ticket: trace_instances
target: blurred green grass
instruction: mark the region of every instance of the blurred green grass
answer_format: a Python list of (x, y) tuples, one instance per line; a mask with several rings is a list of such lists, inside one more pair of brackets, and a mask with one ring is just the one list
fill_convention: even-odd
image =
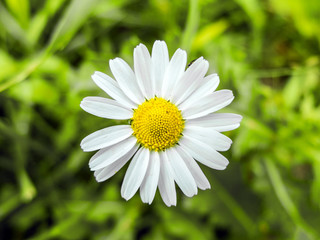
[[(265, 0), (195, 0), (185, 1), (151, 0), (147, 1), (137, 0), (84, 1), (50, 0), (46, 1), (6, 0), (0, 3), (0, 92), (0, 239), (292, 239), (320, 239), (320, 110), (319, 82), (320, 70), (320, 3), (316, 0)], [(105, 95), (89, 78), (96, 69), (110, 74), (107, 60), (120, 56), (132, 65), (132, 50), (140, 41), (150, 48), (156, 39), (166, 40), (171, 56), (178, 47), (187, 50), (189, 61), (203, 55), (210, 63), (210, 72), (217, 72), (221, 79), (220, 89), (225, 88), (233, 89), (236, 99), (225, 111), (238, 113), (244, 116), (240, 129), (227, 133), (234, 141), (232, 149), (224, 154), (231, 160), (228, 169), (222, 172), (203, 168), (212, 186), (212, 190), (202, 191), (190, 200), (178, 191), (178, 206), (169, 208), (164, 205), (158, 193), (151, 207), (142, 203), (138, 194), (128, 202), (120, 198), (120, 188), (125, 170), (121, 171), (105, 183), (97, 184), (87, 165), (91, 154), (82, 152), (79, 145), (82, 138), (95, 130), (121, 122), (93, 117), (80, 109), (79, 104), (82, 98), (89, 95)]]

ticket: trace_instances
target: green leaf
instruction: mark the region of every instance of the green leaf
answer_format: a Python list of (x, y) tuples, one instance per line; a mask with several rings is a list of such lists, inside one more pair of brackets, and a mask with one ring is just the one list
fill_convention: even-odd
[(48, 22), (53, 15), (57, 13), (57, 12), (60, 8), (66, 1), (67, 0), (46, 0), (43, 8), (35, 14), (30, 22), (29, 27), (27, 33), (27, 38), (31, 45), (34, 46), (38, 43), (39, 39), (42, 35), (43, 33)]
[(303, 91), (303, 79), (301, 74), (301, 70), (295, 70), (292, 77), (290, 78), (283, 91), (283, 98), (287, 107), (291, 108), (295, 107), (299, 100), (302, 95)]
[(52, 35), (47, 51), (51, 52), (55, 52), (57, 50), (61, 50), (66, 47), (66, 46), (70, 41), (74, 35), (90, 15), (99, 0), (81, 1), (83, 0), (73, 0), (68, 7), (65, 12), (63, 16), (57, 25)]
[(215, 38), (221, 35), (228, 27), (228, 22), (224, 20), (219, 20), (219, 21), (211, 23), (203, 27), (197, 34), (192, 44), (192, 50), (196, 51), (204, 47), (209, 43)]
[(29, 18), (30, 12), (29, 14), (30, 9), (29, 2), (28, 0), (6, 0), (7, 5), (8, 7), (17, 19), (21, 27), (25, 28), (24, 29), (28, 27), (29, 23)]
[(18, 22), (17, 21), (7, 10), (2, 4), (0, 1), (0, 23), (9, 35), (14, 39), (20, 43), (24, 46), (28, 46), (28, 43), (25, 32)]

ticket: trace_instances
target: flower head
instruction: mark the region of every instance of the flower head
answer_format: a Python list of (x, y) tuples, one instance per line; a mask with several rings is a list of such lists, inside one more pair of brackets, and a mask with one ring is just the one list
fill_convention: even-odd
[(158, 188), (163, 200), (167, 206), (176, 205), (176, 198), (175, 181), (186, 196), (190, 197), (197, 194), (197, 189), (210, 189), (210, 184), (196, 161), (214, 169), (221, 170), (225, 169), (229, 162), (219, 151), (225, 151), (229, 149), (232, 141), (220, 132), (232, 130), (239, 127), (242, 117), (236, 114), (215, 112), (230, 104), (234, 97), (230, 90), (215, 91), (219, 83), (219, 78), (217, 74), (206, 75), (209, 65), (207, 61), (201, 57), (196, 60), (186, 69), (187, 56), (185, 51), (178, 49), (169, 61), (167, 45), (164, 41), (156, 41), (153, 46), (151, 56), (143, 44), (138, 45), (134, 50), (134, 71), (124, 60), (117, 58), (109, 61), (109, 65), (115, 80), (102, 72), (96, 72), (91, 76), (95, 83), (113, 99), (98, 97), (85, 97), (80, 105), (87, 112), (100, 117), (119, 120), (130, 119), (130, 124), (113, 126), (99, 130), (82, 139), (81, 146), (84, 151), (91, 151), (100, 150), (90, 159), (89, 166), (98, 182), (104, 181), (111, 177), (129, 161), (130, 161), (121, 189), (121, 196), (128, 200), (140, 189), (140, 195), (143, 202), (151, 204)]

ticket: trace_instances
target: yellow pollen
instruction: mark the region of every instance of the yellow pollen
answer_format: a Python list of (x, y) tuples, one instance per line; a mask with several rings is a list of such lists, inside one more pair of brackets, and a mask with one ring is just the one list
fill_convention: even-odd
[(173, 146), (177, 143), (182, 134), (184, 127), (184, 121), (182, 117), (181, 112), (174, 104), (162, 98), (154, 97), (153, 99), (147, 100), (138, 106), (138, 108), (134, 110), (134, 113), (132, 119), (131, 126), (134, 132), (133, 133), (139, 143), (146, 148), (156, 151), (160, 151)]

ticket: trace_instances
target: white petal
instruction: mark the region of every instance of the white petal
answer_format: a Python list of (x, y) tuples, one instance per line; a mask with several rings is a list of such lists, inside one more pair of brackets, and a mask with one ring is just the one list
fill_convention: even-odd
[(145, 45), (141, 44), (139, 44), (134, 50), (134, 71), (136, 76), (137, 82), (144, 97), (148, 99), (155, 97), (154, 96), (154, 92), (152, 86), (152, 81), (151, 62), (151, 58), (148, 50)]
[(94, 176), (97, 177), (104, 169), (105, 168), (100, 168), (102, 169), (99, 169), (95, 171), (94, 172)]
[(120, 125), (116, 126), (113, 126), (99, 130), (89, 135), (82, 140), (80, 145), (84, 152), (85, 151), (93, 151), (113, 145), (127, 138), (132, 135), (133, 131), (130, 125)]
[(134, 73), (130, 67), (124, 60), (120, 58), (115, 58), (117, 59), (110, 60), (109, 63), (110, 68), (119, 85), (122, 90), (131, 100), (137, 104), (141, 104), (144, 100), (144, 98), (138, 86), (135, 74)]
[(214, 149), (218, 151), (227, 151), (230, 147), (232, 143), (232, 140), (226, 136), (212, 129), (186, 125), (182, 135), (192, 138), (196, 139), (207, 144)]
[(196, 139), (189, 138), (189, 137), (184, 136), (179, 140), (179, 145), (186, 151), (194, 158), (198, 161), (207, 166), (214, 169), (220, 170), (224, 170), (228, 164), (229, 162), (226, 158), (215, 150), (205, 143), (201, 142)]
[(187, 60), (187, 55), (185, 51), (180, 49), (177, 49), (170, 61), (165, 73), (165, 74), (162, 87), (161, 96), (162, 97), (168, 100), (174, 87), (181, 77), (185, 69)]
[(201, 56), (189, 67), (178, 82), (176, 86), (174, 88), (171, 99), (177, 105), (184, 101), (187, 97), (199, 87), (202, 82), (201, 80), (202, 80), (207, 72), (209, 65), (208, 61), (204, 60)]
[(133, 115), (133, 111), (130, 109), (125, 107), (121, 104), (114, 100), (109, 99), (100, 97), (85, 97), (82, 101), (80, 105), (81, 108), (87, 112), (96, 116), (105, 118), (114, 119), (121, 119), (119, 120), (130, 119)]
[(140, 190), (140, 195), (143, 202), (151, 204), (154, 198), (159, 180), (160, 168), (160, 160), (159, 153), (154, 151), (152, 152), (151, 152), (149, 164), (145, 177), (141, 185)]
[(139, 146), (139, 144), (136, 144), (130, 151), (116, 161), (109, 165), (104, 168), (97, 170), (94, 174), (96, 178), (97, 181), (100, 182), (107, 180), (120, 170), (131, 158), (137, 150)]
[(208, 189), (210, 189), (210, 184), (206, 177), (199, 166), (189, 153), (186, 152), (183, 148), (178, 145), (175, 148), (179, 154), (186, 164), (191, 173), (195, 180), (198, 187), (203, 190)]
[(217, 74), (212, 74), (206, 77), (201, 80), (200, 81), (199, 85), (191, 95), (180, 104), (179, 105), (179, 109), (182, 110), (186, 109), (187, 107), (191, 106), (197, 101), (201, 98), (210, 94), (214, 92), (218, 86), (219, 84), (219, 78)]
[(164, 41), (160, 41), (156, 40), (153, 46), (152, 53), (152, 59), (153, 79), (153, 86), (154, 94), (158, 96), (160, 96), (163, 83), (164, 75), (167, 67), (169, 63), (169, 59), (167, 46), (165, 42)]
[(107, 75), (101, 72), (96, 71), (92, 76), (91, 76), (94, 82), (111, 97), (123, 105), (130, 108), (136, 108), (138, 104), (136, 104), (129, 99), (123, 92), (120, 88), (117, 82)]
[(230, 131), (236, 129), (240, 126), (240, 123), (236, 124), (229, 125), (225, 126), (217, 127), (212, 128), (216, 130), (216, 131), (223, 132)]
[(174, 178), (178, 185), (186, 196), (191, 197), (196, 194), (197, 194), (197, 186), (195, 181), (193, 177), (185, 163), (181, 157), (174, 148), (170, 148), (165, 151), (165, 152), (173, 171)]
[(145, 176), (149, 161), (150, 155), (150, 151), (142, 146), (135, 155), (130, 164), (126, 172), (123, 183), (122, 184), (121, 191), (121, 195), (124, 199), (128, 200), (133, 197), (133, 196), (139, 188)]
[(233, 130), (240, 126), (240, 123), (242, 119), (242, 116), (237, 114), (229, 113), (213, 113), (199, 118), (187, 120), (186, 123), (187, 124), (191, 126), (196, 126), (212, 128), (213, 129), (220, 132)]
[(173, 171), (170, 164), (169, 163), (167, 157), (164, 153), (165, 152), (160, 152), (160, 170), (159, 183), (158, 185), (161, 196), (165, 204), (169, 207), (172, 205), (176, 206), (176, 192), (173, 174)]
[(136, 138), (132, 136), (116, 144), (109, 147), (104, 148), (100, 150), (90, 159), (89, 166), (92, 171), (94, 171), (105, 167), (111, 164), (116, 161), (127, 153), (135, 146), (136, 142)]
[(216, 111), (230, 104), (234, 98), (232, 91), (228, 90), (220, 90), (202, 98), (195, 102), (193, 106), (191, 106), (181, 112), (185, 120), (186, 119), (192, 119), (204, 116), (208, 114)]

